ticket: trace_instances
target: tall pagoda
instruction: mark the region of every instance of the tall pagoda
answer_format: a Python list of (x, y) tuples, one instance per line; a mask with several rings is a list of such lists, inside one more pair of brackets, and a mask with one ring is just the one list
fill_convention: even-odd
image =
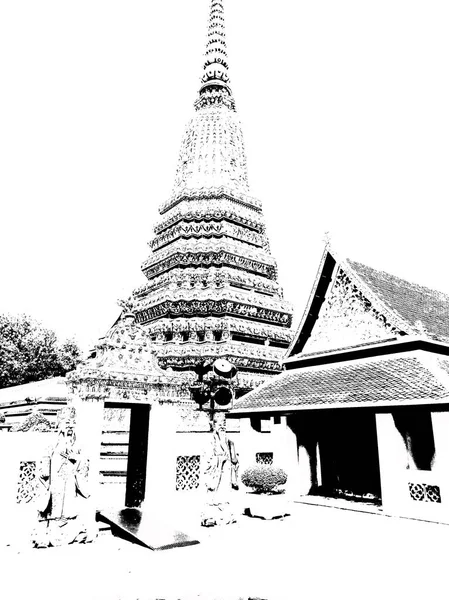
[(158, 208), (161, 217), (154, 228), (154, 237), (149, 243), (151, 253), (141, 266), (147, 282), (133, 292), (133, 303), (137, 321), (149, 328), (161, 367), (187, 372), (203, 360), (225, 358), (239, 368), (239, 387), (243, 390), (253, 388), (281, 370), (280, 361), (291, 341), (292, 312), (277, 281), (276, 261), (271, 254), (260, 201), (250, 195), (242, 131), (230, 85), (224, 19), (223, 0), (211, 0), (204, 66), (193, 118), (188, 123), (182, 142), (172, 195)]

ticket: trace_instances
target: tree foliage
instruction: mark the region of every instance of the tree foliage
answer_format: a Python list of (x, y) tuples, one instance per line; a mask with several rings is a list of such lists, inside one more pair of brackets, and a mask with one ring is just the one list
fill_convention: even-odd
[(81, 352), (74, 340), (69, 340), (59, 343), (54, 332), (46, 328), (27, 315), (14, 316), (6, 315), (0, 315), (0, 388), (41, 380), (51, 377), (61, 376), (74, 369), (81, 360)]

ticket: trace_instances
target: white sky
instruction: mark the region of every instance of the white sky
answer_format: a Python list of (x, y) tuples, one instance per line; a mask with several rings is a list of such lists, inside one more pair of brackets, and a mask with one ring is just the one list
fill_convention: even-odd
[[(115, 301), (145, 281), (139, 266), (147, 256), (158, 207), (171, 192), (182, 133), (192, 112), (202, 66), (209, 0), (173, 0), (168, 1), (63, 0), (4, 0), (0, 5), (0, 192), (1, 204), (0, 265), (0, 312), (27, 312), (64, 337), (74, 335), (85, 349), (94, 344), (120, 313)], [(449, 146), (449, 3), (445, 0), (294, 0), (225, 0), (231, 83), (244, 131), (252, 193), (262, 200), (273, 252), (278, 261), (281, 284), (294, 307), (296, 323), (301, 315), (318, 267), (325, 231), (330, 231), (340, 253), (403, 277), (449, 292), (447, 261), (447, 218)]]

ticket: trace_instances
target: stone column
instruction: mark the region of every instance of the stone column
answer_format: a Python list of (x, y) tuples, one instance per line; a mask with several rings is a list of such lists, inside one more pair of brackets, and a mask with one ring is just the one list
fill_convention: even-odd
[[(251, 425), (251, 421), (249, 417), (240, 418), (240, 432), (236, 441), (236, 449), (238, 453), (240, 466), (239, 468), (240, 472), (240, 476), (246, 468), (252, 466), (255, 461), (254, 452), (254, 437)], [(243, 487), (242, 489), (247, 489)]]
[(432, 467), (432, 471), (435, 475), (435, 479), (440, 488), (441, 498), (441, 511), (445, 518), (446, 523), (449, 519), (449, 411), (431, 412), (431, 415), (435, 446), (435, 458)]
[(291, 440), (288, 461), (290, 468), (289, 479), (290, 477), (290, 490), (294, 495), (301, 496), (309, 494), (312, 487), (317, 484), (318, 477), (317, 470), (317, 438), (315, 421), (306, 413), (300, 413), (287, 419), (288, 429)]
[(147, 510), (166, 513), (174, 503), (176, 490), (176, 440), (177, 418), (176, 406), (170, 403), (163, 403), (155, 401), (151, 406), (150, 413), (147, 452), (146, 483), (146, 492), (143, 507)]
[(316, 446), (313, 448), (303, 445), (299, 445), (298, 450), (298, 473), (296, 491), (300, 496), (308, 495), (316, 479), (316, 457), (311, 453), (316, 451)]
[(308, 493), (307, 484), (304, 484), (304, 475), (307, 480), (309, 473), (309, 461), (307, 452), (304, 447), (298, 447), (297, 436), (287, 417), (281, 417), (281, 425), (274, 426), (274, 429), (271, 435), (275, 435), (276, 439), (276, 449), (279, 459), (274, 461), (276, 465), (282, 468), (286, 471), (288, 477), (285, 489), (289, 496), (294, 499), (296, 497)]
[(385, 510), (394, 514), (405, 514), (410, 506), (407, 476), (408, 457), (406, 448), (402, 437), (395, 425), (392, 413), (377, 413), (376, 418), (379, 458), (382, 500), (382, 504)]

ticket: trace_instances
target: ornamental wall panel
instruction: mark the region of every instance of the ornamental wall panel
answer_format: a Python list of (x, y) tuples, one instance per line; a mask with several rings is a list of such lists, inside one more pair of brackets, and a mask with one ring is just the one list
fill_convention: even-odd
[(316, 352), (353, 346), (369, 342), (396, 338), (401, 335), (400, 331), (390, 323), (383, 313), (374, 306), (363, 294), (344, 271), (340, 269), (337, 274), (334, 283), (327, 296), (321, 308), (319, 316), (315, 324), (311, 335), (304, 348), (304, 353)]

